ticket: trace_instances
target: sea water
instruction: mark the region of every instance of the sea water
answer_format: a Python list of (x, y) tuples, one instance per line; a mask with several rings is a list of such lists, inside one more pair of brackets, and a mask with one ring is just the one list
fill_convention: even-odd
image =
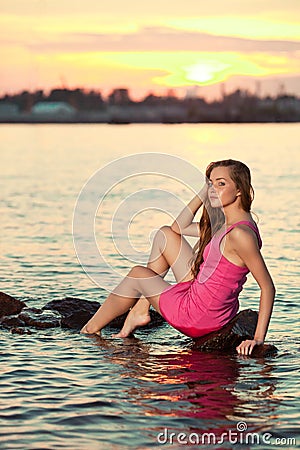
[[(104, 330), (102, 338), (84, 336), (71, 330), (59, 329), (37, 330), (30, 335), (17, 335), (0, 330), (1, 348), (0, 449), (85, 449), (128, 448), (145, 449), (163, 445), (174, 449), (189, 445), (204, 448), (295, 448), (299, 443), (299, 311), (298, 307), (299, 253), (299, 156), (300, 124), (197, 124), (184, 125), (1, 125), (0, 176), (1, 252), (1, 291), (25, 301), (28, 306), (41, 307), (50, 300), (74, 297), (102, 302), (118, 280), (135, 264), (146, 264), (154, 230), (169, 223), (179, 210), (192, 196), (195, 185), (189, 185), (189, 170), (199, 169), (199, 190), (206, 165), (212, 161), (229, 158), (242, 160), (251, 168), (255, 193), (253, 208), (263, 239), (262, 252), (277, 289), (276, 300), (266, 342), (275, 344), (279, 351), (278, 356), (261, 359), (209, 354), (191, 350), (191, 340), (165, 324), (155, 329), (136, 331), (134, 337), (123, 340), (113, 338), (111, 329)], [(83, 235), (79, 255), (73, 238), (75, 205), (89, 205), (86, 216), (79, 215), (83, 233), (89, 214), (94, 214), (93, 228)], [(240, 298), (240, 309), (258, 309), (260, 290), (250, 274)], [(157, 168), (146, 174), (147, 158), (152, 158), (157, 154)], [(95, 242), (100, 254), (89, 260), (89, 245)], [(93, 195), (83, 199), (82, 195), (93, 180)], [(168, 274), (167, 281), (173, 282), (172, 274)]]

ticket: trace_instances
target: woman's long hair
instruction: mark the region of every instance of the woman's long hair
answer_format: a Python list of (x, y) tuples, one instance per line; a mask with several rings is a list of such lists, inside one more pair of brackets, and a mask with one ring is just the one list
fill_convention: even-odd
[[(200, 266), (203, 261), (203, 253), (206, 246), (210, 241), (212, 237), (222, 226), (225, 222), (225, 218), (222, 207), (213, 209), (208, 198), (204, 199), (203, 210), (199, 225), (200, 229), (200, 238), (198, 243), (194, 249), (194, 254), (196, 254), (192, 268), (192, 273), (195, 279), (199, 271)], [(242, 162), (230, 159), (210, 163), (206, 170), (206, 179), (209, 180), (212, 170), (217, 167), (229, 167), (230, 172), (230, 176), (241, 193), (241, 205), (244, 211), (250, 212), (252, 203), (254, 196), (254, 191), (251, 182), (251, 174), (249, 168)]]

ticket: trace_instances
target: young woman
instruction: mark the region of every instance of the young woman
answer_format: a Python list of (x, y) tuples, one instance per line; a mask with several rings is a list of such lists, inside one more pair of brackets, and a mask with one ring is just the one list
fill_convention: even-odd
[[(238, 296), (246, 280), (247, 273), (251, 272), (261, 289), (258, 321), (254, 339), (244, 341), (236, 348), (239, 354), (250, 355), (254, 346), (264, 342), (272, 311), (275, 293), (275, 288), (260, 251), (261, 241), (258, 229), (251, 215), (251, 205), (253, 198), (253, 189), (251, 185), (251, 175), (247, 166), (241, 162), (229, 159), (211, 163), (206, 170), (207, 183), (182, 211), (171, 226), (163, 226), (155, 235), (147, 267), (135, 266), (114, 290), (95, 314), (82, 329), (82, 333), (99, 334), (101, 329), (116, 317), (129, 311), (123, 328), (115, 337), (126, 337), (137, 327), (147, 324), (150, 320), (149, 310), (150, 304), (175, 328), (190, 337), (198, 337), (220, 328), (235, 316), (239, 307)], [(172, 286), (163, 279), (171, 266), (177, 283)], [(183, 235), (200, 237), (194, 251)], [(194, 216), (203, 204), (203, 210), (200, 223), (193, 222)]]

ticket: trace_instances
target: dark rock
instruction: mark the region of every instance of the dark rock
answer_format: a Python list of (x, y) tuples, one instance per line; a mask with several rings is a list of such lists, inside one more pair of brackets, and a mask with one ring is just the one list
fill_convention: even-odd
[(25, 325), (40, 329), (52, 328), (60, 326), (61, 318), (60, 314), (55, 311), (45, 311), (35, 308), (24, 308), (18, 317), (25, 323)]
[(61, 325), (63, 328), (76, 329), (81, 329), (90, 319), (93, 315), (93, 314), (87, 311), (76, 311), (61, 317), (63, 318), (61, 320)]
[(77, 298), (68, 297), (61, 300), (54, 300), (46, 304), (43, 308), (43, 310), (48, 310), (57, 311), (62, 315), (61, 324), (62, 327), (78, 329), (82, 328), (85, 323), (93, 316), (100, 306), (100, 303), (98, 302), (84, 300)]
[[(219, 330), (194, 339), (193, 349), (204, 351), (224, 351), (229, 352), (231, 351), (236, 352), (236, 347), (243, 341), (247, 339), (253, 339), (258, 319), (258, 313), (249, 309), (240, 312), (227, 324)], [(258, 357), (268, 356), (277, 352), (276, 347), (269, 345), (261, 345), (254, 348), (251, 356)]]
[(119, 329), (118, 330), (122, 328), (125, 320), (127, 316), (128, 313), (125, 313), (114, 319), (107, 325), (107, 327), (115, 329)]
[(256, 346), (255, 346), (253, 350), (252, 349), (251, 357), (256, 358), (267, 357), (276, 355), (278, 353), (278, 349), (273, 345), (269, 344), (264, 344)]
[(13, 334), (18, 334), (22, 335), (27, 334), (31, 334), (33, 333), (29, 330), (28, 329), (15, 327), (16, 328), (13, 328), (9, 331)]
[[(166, 322), (164, 318), (157, 312), (154, 309), (150, 308), (150, 312), (149, 310), (151, 320), (148, 324), (142, 327), (139, 327), (139, 329), (147, 329), (156, 328)], [(127, 313), (126, 313), (116, 318), (107, 325), (107, 327), (119, 329), (121, 329), (127, 316)]]
[(62, 316), (66, 316), (74, 312), (79, 312), (86, 311), (93, 315), (97, 310), (100, 306), (100, 303), (95, 301), (90, 301), (71, 297), (67, 297), (61, 300), (54, 300), (47, 303), (42, 309), (45, 310), (55, 310), (59, 312)]
[[(84, 300), (77, 298), (68, 297), (61, 300), (54, 300), (46, 304), (42, 309), (34, 308), (28, 308), (25, 303), (14, 298), (0, 291), (0, 325), (6, 328), (9, 328), (12, 333), (23, 334), (31, 334), (31, 331), (23, 327), (28, 326), (41, 329), (63, 326), (62, 327), (73, 329), (81, 329), (90, 319), (93, 316), (100, 306), (99, 302)], [(204, 351), (236, 352), (236, 347), (244, 340), (249, 339), (253, 339), (257, 323), (258, 313), (249, 309), (240, 312), (226, 325), (219, 330), (193, 340), (193, 349)], [(264, 344), (253, 348), (251, 357), (260, 357), (271, 356), (277, 353), (276, 346)], [(150, 310), (151, 322), (143, 328), (155, 328), (166, 322), (152, 307)], [(118, 317), (108, 324), (107, 327), (121, 329), (127, 316), (127, 313)]]
[(155, 328), (162, 325), (166, 323), (165, 319), (155, 310), (151, 308), (150, 309), (149, 313), (150, 311), (151, 322), (147, 325), (140, 328)]
[(244, 339), (253, 339), (256, 327), (258, 317), (258, 313), (249, 309), (240, 312), (227, 324), (219, 330), (212, 332), (198, 338), (195, 338), (193, 348), (205, 351), (219, 350), (221, 351), (235, 349)]
[(18, 314), (26, 305), (25, 303), (12, 297), (9, 295), (2, 292), (0, 292), (0, 317)]
[(4, 316), (1, 320), (0, 318), (0, 323), (3, 327), (7, 328), (18, 327), (24, 327), (26, 323), (17, 316)]
[[(77, 298), (68, 297), (61, 300), (54, 300), (48, 303), (41, 309), (32, 307), (28, 308), (25, 303), (15, 299), (4, 293), (0, 293), (0, 305), (3, 305), (2, 311), (4, 316), (0, 323), (4, 327), (18, 329), (18, 331), (13, 331), (19, 333), (19, 328), (27, 326), (41, 329), (57, 327), (61, 326), (65, 328), (76, 329), (81, 329), (90, 319), (101, 306), (99, 302), (85, 300)], [(151, 309), (150, 311), (151, 321), (150, 323), (143, 328), (155, 328), (166, 321), (155, 311)], [(122, 328), (127, 314), (123, 314), (115, 319), (107, 326), (111, 328), (118, 329)]]
[[(54, 310), (59, 312), (62, 316), (61, 323), (62, 327), (73, 329), (81, 329), (90, 319), (95, 313), (101, 305), (99, 302), (84, 300), (77, 298), (68, 297), (61, 300), (55, 300), (48, 303), (43, 307), (43, 310)], [(157, 327), (166, 321), (154, 310), (150, 310), (151, 322), (146, 327), (150, 328)], [(107, 327), (119, 329), (123, 326), (127, 314), (123, 314), (115, 319), (107, 325)]]

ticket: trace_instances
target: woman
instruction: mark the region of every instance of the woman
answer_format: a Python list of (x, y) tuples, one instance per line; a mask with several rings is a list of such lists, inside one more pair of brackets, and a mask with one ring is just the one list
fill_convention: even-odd
[[(101, 329), (116, 317), (130, 310), (123, 327), (116, 337), (126, 337), (136, 328), (150, 322), (149, 309), (151, 304), (172, 326), (190, 337), (198, 337), (221, 328), (238, 312), (238, 296), (246, 280), (247, 273), (251, 272), (258, 284), (261, 291), (258, 322), (253, 340), (245, 340), (236, 348), (239, 354), (250, 355), (255, 345), (263, 343), (266, 335), (272, 311), (275, 293), (274, 285), (260, 252), (261, 241), (258, 229), (251, 215), (251, 205), (253, 198), (253, 191), (250, 172), (246, 165), (238, 161), (230, 159), (211, 163), (206, 170), (207, 183), (199, 194), (195, 196), (179, 215), (171, 226), (164, 226), (159, 230), (154, 239), (147, 267), (135, 266), (108, 297), (104, 303), (81, 331), (90, 334), (99, 333)], [(177, 283), (172, 286), (163, 279), (171, 266)], [(183, 235), (200, 237), (195, 252)], [(194, 216), (203, 204), (203, 210), (200, 223), (193, 222)]]

